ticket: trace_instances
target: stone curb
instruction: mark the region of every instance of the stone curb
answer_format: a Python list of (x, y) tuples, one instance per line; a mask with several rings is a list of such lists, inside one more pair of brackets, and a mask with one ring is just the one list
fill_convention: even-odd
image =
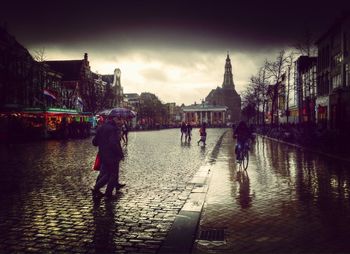
[[(176, 217), (172, 226), (168, 234), (161, 247), (157, 253), (161, 254), (178, 253), (191, 253), (193, 243), (195, 239), (200, 218), (206, 195), (208, 190), (211, 165), (208, 155), (204, 165), (200, 167), (193, 177), (191, 181), (188, 182), (192, 189), (184, 205)], [(215, 147), (208, 154), (210, 157)], [(220, 139), (217, 141), (221, 143)]]

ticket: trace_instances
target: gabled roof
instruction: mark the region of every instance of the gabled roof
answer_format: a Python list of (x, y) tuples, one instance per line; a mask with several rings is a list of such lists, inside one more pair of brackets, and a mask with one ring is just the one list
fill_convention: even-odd
[(54, 70), (59, 72), (63, 74), (62, 82), (63, 81), (67, 81), (80, 80), (81, 78), (81, 71), (82, 65), (84, 60), (61, 60), (57, 61), (46, 61), (47, 64)]
[(112, 74), (108, 74), (106, 75), (102, 75), (102, 80), (111, 84), (113, 84), (114, 79), (114, 75)]

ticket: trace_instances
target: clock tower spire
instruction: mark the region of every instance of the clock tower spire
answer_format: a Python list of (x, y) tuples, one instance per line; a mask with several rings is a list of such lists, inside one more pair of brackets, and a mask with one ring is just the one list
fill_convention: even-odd
[(227, 51), (227, 55), (225, 67), (224, 79), (222, 87), (225, 88), (235, 89), (235, 86), (233, 80), (232, 68), (231, 61), (229, 55), (229, 51)]

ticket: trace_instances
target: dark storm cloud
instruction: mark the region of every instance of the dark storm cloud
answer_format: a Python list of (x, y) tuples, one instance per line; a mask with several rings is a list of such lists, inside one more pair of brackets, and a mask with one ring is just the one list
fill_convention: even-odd
[(44, 46), (46, 59), (82, 59), (84, 53), (88, 52), (91, 69), (100, 73), (112, 73), (115, 68), (122, 69), (122, 82), (125, 92), (135, 92), (140, 93), (146, 90), (157, 94), (165, 102), (192, 103), (206, 97), (211, 90), (222, 84), (226, 55), (226, 51), (230, 49), (235, 86), (238, 93), (244, 90), (252, 75), (256, 73), (267, 58), (274, 59), (278, 51), (284, 47), (293, 45), (308, 27), (316, 35), (326, 31), (335, 18), (347, 9), (345, 1), (333, 0), (330, 4), (315, 0), (307, 1), (248, 1), (238, 0), (222, 1), (218, 0), (212, 1), (171, 1), (167, 0), (157, 1), (146, 0), (102, 1), (49, 1), (35, 0), (20, 2), (14, 0), (6, 2), (2, 1), (0, 7), (0, 22), (7, 21), (9, 31), (15, 38), (32, 52)]
[(155, 47), (165, 45), (181, 48), (201, 48), (206, 49), (231, 46), (237, 48), (251, 49), (260, 47), (269, 48), (293, 44), (307, 27), (316, 34), (325, 31), (334, 18), (348, 8), (346, 1), (335, 0), (330, 3), (322, 3), (322, 1), (182, 1), (149, 1), (95, 1), (91, 3), (87, 1), (26, 1), (22, 3), (11, 1), (2, 4), (0, 11), (0, 20), (7, 21), (9, 29), (14, 35), (28, 47), (34, 47), (39, 44), (74, 45), (93, 45), (100, 46), (104, 43), (115, 43), (123, 46), (132, 45), (142, 45), (146, 47)]

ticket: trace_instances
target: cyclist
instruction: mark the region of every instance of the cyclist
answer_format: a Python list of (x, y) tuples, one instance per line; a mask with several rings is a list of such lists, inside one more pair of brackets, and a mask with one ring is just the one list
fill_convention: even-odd
[(242, 159), (240, 158), (239, 157), (240, 148), (241, 149), (246, 145), (248, 145), (247, 142), (251, 136), (251, 132), (247, 125), (244, 121), (240, 121), (237, 127), (234, 131), (234, 135), (233, 133), (234, 138), (237, 138), (237, 143), (235, 149), (236, 158), (239, 159)]

